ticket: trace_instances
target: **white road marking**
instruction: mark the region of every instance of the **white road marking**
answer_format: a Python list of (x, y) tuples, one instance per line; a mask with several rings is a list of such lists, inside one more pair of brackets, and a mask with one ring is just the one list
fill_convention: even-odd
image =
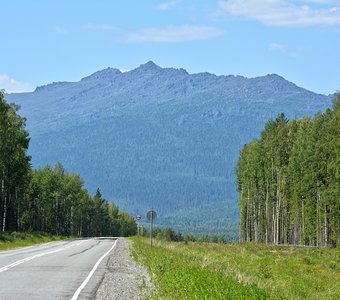
[(4, 256), (18, 253), (23, 252), (25, 252), (21, 250), (27, 250), (34, 247), (38, 247), (36, 245), (32, 245), (32, 246), (23, 247), (11, 250), (6, 250), (0, 251), (0, 256)]
[(98, 260), (88, 275), (84, 281), (79, 287), (76, 291), (71, 299), (72, 300), (76, 300), (78, 297), (83, 288), (84, 288), (90, 279), (93, 275), (100, 263), (112, 250), (116, 245), (118, 241), (118, 239), (117, 239), (111, 248)]
[(24, 247), (17, 248), (10, 250), (8, 250), (0, 251), (0, 257), (9, 256), (19, 254), (23, 254), (32, 250), (31, 248), (35, 247), (37, 251), (38, 250), (39, 250), (50, 247), (52, 245), (50, 244), (55, 244), (56, 246), (59, 244), (65, 244), (65, 241), (51, 241), (53, 242), (49, 242), (41, 244)]
[(46, 255), (56, 253), (62, 251), (76, 245), (78, 245), (85, 241), (81, 241), (81, 242), (74, 244), (69, 245), (65, 247), (50, 251), (41, 253), (36, 255), (25, 258), (12, 263), (1, 268), (0, 269), (0, 273), (8, 270), (23, 263)]

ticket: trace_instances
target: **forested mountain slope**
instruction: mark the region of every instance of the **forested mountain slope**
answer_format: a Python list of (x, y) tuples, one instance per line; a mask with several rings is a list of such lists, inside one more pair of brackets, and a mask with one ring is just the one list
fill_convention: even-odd
[(288, 118), (312, 115), (331, 106), (332, 96), (319, 95), (301, 88), (277, 75), (252, 78), (237, 76), (217, 76), (209, 73), (189, 74), (184, 69), (161, 68), (151, 61), (131, 71), (123, 73), (116, 69), (109, 68), (95, 73), (77, 82), (59, 82), (40, 87), (31, 93), (5, 95), (7, 100), (16, 102), (22, 106), (20, 114), (28, 119), (27, 126), (31, 137), (30, 150), (35, 167), (61, 162), (69, 170), (82, 176), (93, 193), (99, 185), (104, 196), (115, 201), (121, 209), (143, 214), (152, 208), (158, 212), (158, 224), (173, 225), (175, 230), (191, 231), (195, 233), (214, 234), (225, 233), (227, 226), (237, 232), (238, 208), (234, 172), (238, 154), (243, 145), (251, 139), (258, 137), (267, 119), (276, 117), (283, 111)]
[[(78, 174), (67, 173), (60, 163), (56, 164), (55, 169), (48, 166), (38, 170), (32, 170), (30, 163), (31, 158), (27, 155), (30, 137), (25, 128), (25, 119), (17, 114), (19, 107), (14, 104), (8, 104), (4, 97), (3, 93), (0, 89), (0, 229), (0, 243), (9, 241), (20, 237), (25, 238), (25, 234), (21, 235), (21, 232), (43, 232), (48, 234), (68, 236), (121, 236), (134, 235), (137, 229), (137, 225), (134, 218), (126, 212), (120, 212), (114, 203), (109, 203), (102, 196), (98, 188), (93, 198), (83, 186), (84, 182)], [(12, 232), (10, 236), (3, 232)]]

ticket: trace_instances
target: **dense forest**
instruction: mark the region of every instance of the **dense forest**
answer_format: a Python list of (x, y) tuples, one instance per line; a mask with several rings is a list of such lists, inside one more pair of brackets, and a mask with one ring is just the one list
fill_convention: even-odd
[(328, 245), (337, 246), (340, 241), (340, 94), (338, 93), (333, 101), (333, 107), (322, 114), (316, 114), (313, 118), (305, 117), (301, 119), (288, 121), (284, 114), (280, 114), (276, 120), (270, 120), (266, 125), (259, 140), (253, 140), (241, 150), (236, 170), (239, 194), (240, 218), (240, 241), (257, 241), (278, 244), (284, 244), (307, 245), (323, 247)]
[(253, 78), (232, 75), (222, 76), (206, 73), (190, 74), (183, 69), (163, 68), (149, 62), (133, 70), (122, 73), (116, 69), (109, 68), (95, 73), (76, 82), (57, 82), (39, 87), (33, 92), (6, 95), (7, 101), (21, 104), (20, 113), (28, 118), (27, 125), (32, 140), (29, 151), (32, 155), (32, 165), (37, 168), (62, 161), (65, 168), (81, 175), (90, 191), (95, 191), (99, 184), (103, 195), (109, 199), (113, 199), (120, 208), (134, 214), (154, 209), (158, 215), (157, 223), (163, 228), (170, 227), (184, 234), (191, 232), (196, 235), (223, 235), (230, 241), (237, 241), (239, 216), (234, 171), (240, 150), (244, 144), (260, 134), (266, 121), (283, 112), (290, 118), (300, 118), (306, 115), (311, 116), (330, 107), (333, 96), (326, 96), (303, 89), (275, 74)]
[(119, 211), (118, 207), (113, 203), (109, 202), (103, 198), (98, 187), (94, 198), (83, 186), (84, 182), (79, 175), (67, 173), (59, 162), (54, 168), (47, 166), (38, 170), (32, 170), (30, 163), (30, 158), (27, 154), (30, 139), (28, 133), (25, 129), (25, 119), (18, 115), (18, 106), (14, 104), (8, 104), (5, 100), (3, 94), (0, 90), (0, 194), (1, 198), (0, 213), (0, 219), (1, 231), (41, 231), (52, 234), (71, 236), (124, 236), (136, 234), (136, 224), (134, 220), (128, 213)]

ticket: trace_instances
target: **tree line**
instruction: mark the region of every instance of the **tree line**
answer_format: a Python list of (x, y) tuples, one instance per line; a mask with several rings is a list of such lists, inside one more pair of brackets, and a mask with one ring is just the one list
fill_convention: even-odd
[(333, 107), (325, 112), (316, 114), (313, 118), (307, 117), (297, 120), (288, 121), (284, 114), (280, 114), (276, 120), (270, 120), (265, 126), (260, 138), (245, 145), (241, 151), (236, 170), (239, 195), (240, 219), (240, 242), (255, 241), (278, 244), (308, 245), (322, 247), (329, 245), (335, 246), (339, 245), (340, 239), (340, 96), (338, 92), (333, 102)]
[[(187, 242), (210, 243), (228, 243), (224, 236), (220, 235), (195, 235), (191, 233), (185, 234), (178, 232), (173, 229), (169, 227), (161, 228), (157, 227), (152, 230), (152, 237), (158, 240), (173, 242)], [(150, 229), (148, 228), (140, 227), (139, 230), (138, 235), (148, 238), (150, 237)]]
[(84, 187), (84, 183), (79, 175), (66, 172), (60, 162), (54, 167), (47, 166), (37, 170), (31, 169), (30, 158), (27, 153), (30, 139), (25, 126), (26, 120), (18, 115), (19, 106), (7, 103), (1, 90), (0, 92), (0, 202), (0, 221), (1, 231), (41, 231), (52, 234), (71, 236), (126, 236), (135, 234), (137, 229), (135, 221), (128, 213), (119, 211), (117, 206), (103, 198), (98, 187), (95, 196), (91, 196)]

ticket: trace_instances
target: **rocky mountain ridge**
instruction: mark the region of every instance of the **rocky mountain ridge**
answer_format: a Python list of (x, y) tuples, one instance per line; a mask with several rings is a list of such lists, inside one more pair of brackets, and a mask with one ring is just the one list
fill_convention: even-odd
[(205, 234), (220, 234), (232, 230), (235, 234), (238, 220), (237, 196), (234, 181), (234, 169), (239, 151), (243, 145), (259, 135), (266, 121), (283, 112), (290, 118), (314, 114), (331, 106), (332, 96), (316, 94), (299, 87), (276, 74), (253, 78), (232, 75), (218, 76), (208, 73), (189, 74), (185, 69), (162, 68), (150, 61), (133, 70), (124, 73), (111, 67), (94, 73), (76, 82), (58, 82), (39, 87), (32, 93), (12, 94), (6, 95), (7, 100), (21, 105), (21, 114), (28, 119), (27, 126), (32, 137), (30, 152), (35, 167), (62, 162), (69, 171), (80, 173), (90, 190), (94, 191), (98, 185), (106, 197), (118, 203), (119, 207), (133, 213), (143, 213), (152, 207), (159, 212), (159, 224), (170, 225), (179, 230)]

